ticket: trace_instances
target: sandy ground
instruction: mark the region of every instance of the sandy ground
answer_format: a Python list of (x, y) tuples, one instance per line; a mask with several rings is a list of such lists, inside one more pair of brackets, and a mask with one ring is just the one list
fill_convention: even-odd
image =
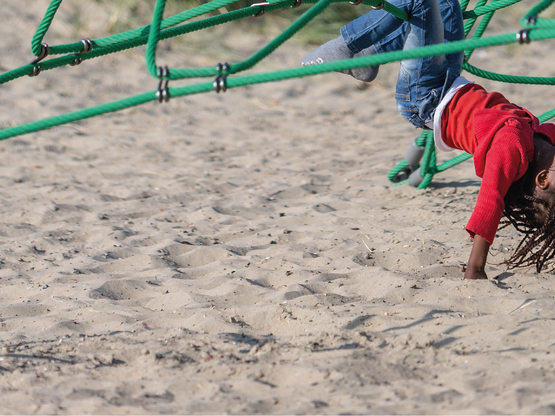
[[(491, 250), (488, 281), (463, 282), (461, 266), (468, 258), (470, 243), (464, 229), (480, 186), (470, 161), (437, 176), (428, 191), (392, 186), (385, 176), (418, 133), (397, 115), (392, 94), (397, 64), (389, 64), (375, 83), (365, 87), (345, 75), (334, 74), (175, 99), (164, 105), (156, 103), (8, 140), (0, 145), (0, 414), (72, 414), (247, 413), (296, 414), (385, 413), (412, 414), (555, 413), (555, 320), (555, 283), (550, 272), (536, 274), (531, 270), (508, 271), (500, 264), (519, 239), (512, 230), (501, 230)], [(6, 127), (156, 89), (157, 82), (147, 74), (140, 49), (0, 85), (1, 127)], [(195, 35), (164, 48), (159, 59), (186, 67), (244, 58), (268, 41), (260, 34), (221, 28), (207, 36)], [(9, 0), (0, 13), (0, 70), (15, 68), (31, 59), (30, 40), (49, 1)], [(474, 63), (501, 72), (555, 76), (552, 41), (523, 47), (503, 47), (477, 53)], [(106, 6), (86, 0), (65, 2), (46, 40), (52, 44), (71, 42), (85, 36), (102, 36), (110, 16)], [(539, 114), (555, 107), (553, 88), (486, 84)], [(261, 64), (260, 70), (293, 67), (310, 47), (290, 42)], [(508, 16), (497, 25), (505, 30), (516, 22)]]

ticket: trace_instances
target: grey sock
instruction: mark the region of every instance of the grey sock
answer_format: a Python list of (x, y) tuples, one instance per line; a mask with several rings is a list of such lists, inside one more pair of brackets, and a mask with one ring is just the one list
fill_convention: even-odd
[[(354, 55), (347, 47), (342, 37), (340, 36), (322, 45), (301, 59), (301, 66), (314, 65), (356, 57), (372, 55), (376, 53), (376, 50), (373, 45)], [(340, 72), (348, 74), (359, 80), (366, 82), (370, 82), (375, 79), (378, 73), (379, 66), (375, 66), (373, 67), (365, 67), (339, 71)]]
[(354, 55), (347, 47), (342, 37), (340, 36), (322, 45), (302, 58), (301, 63), (302, 66), (322, 64), (323, 63), (352, 58)]
[[(374, 80), (378, 74), (379, 70), (379, 65), (374, 66), (353, 68), (350, 73), (355, 79), (366, 82), (370, 82)], [(373, 45), (369, 47), (356, 54), (355, 53), (355, 57), (362, 57), (376, 54), (377, 53), (376, 49)]]

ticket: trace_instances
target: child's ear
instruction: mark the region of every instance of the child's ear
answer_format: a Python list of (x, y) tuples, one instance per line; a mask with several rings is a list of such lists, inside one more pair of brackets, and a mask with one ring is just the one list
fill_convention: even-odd
[(545, 190), (549, 187), (548, 174), (549, 171), (546, 169), (544, 169), (537, 174), (535, 179), (535, 183), (537, 187), (543, 190)]

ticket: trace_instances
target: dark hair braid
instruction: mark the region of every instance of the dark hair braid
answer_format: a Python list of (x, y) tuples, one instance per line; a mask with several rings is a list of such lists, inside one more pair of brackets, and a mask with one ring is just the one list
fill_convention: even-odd
[[(549, 205), (546, 201), (532, 196), (526, 190), (532, 190), (528, 172), (524, 177), (512, 184), (505, 198), (505, 204), (503, 228), (509, 225), (513, 225), (517, 231), (524, 234), (524, 236), (509, 259), (504, 262), (510, 268), (535, 266), (538, 274), (547, 262), (555, 257), (555, 204)], [(539, 210), (533, 206), (533, 203), (541, 204), (547, 208), (546, 218), (543, 224), (536, 220), (535, 215)]]

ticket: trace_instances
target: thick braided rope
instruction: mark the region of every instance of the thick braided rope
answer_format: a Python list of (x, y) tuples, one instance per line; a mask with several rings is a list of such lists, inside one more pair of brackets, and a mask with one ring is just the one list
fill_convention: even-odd
[[(227, 6), (240, 1), (238, 0), (213, 0), (209, 2), (167, 18), (161, 21), (160, 29), (165, 29)], [(131, 41), (138, 37), (143, 37), (149, 34), (150, 30), (150, 25), (102, 38), (93, 40), (94, 47), (104, 47), (126, 42)], [(41, 52), (41, 43), (62, 0), (52, 0), (43, 20), (34, 36), (32, 44), (32, 49), (36, 56)], [(79, 53), (83, 49), (83, 45), (80, 41), (68, 44), (50, 46), (50, 55), (72, 53)], [(265, 6), (264, 9), (270, 11), (290, 6), (295, 4), (295, 0), (275, 0), (270, 2), (270, 6)], [(405, 12), (388, 3), (386, 3), (384, 9), (390, 13), (404, 20), (408, 20)], [(235, 13), (235, 19), (251, 16), (257, 13), (260, 9), (250, 9), (248, 6), (244, 12), (239, 14)], [(379, 5), (382, 0), (364, 0), (363, 4), (375, 6)], [(319, 0), (304, 0), (305, 5), (315, 3)], [(346, 2), (351, 0), (336, 0), (333, 2)], [(224, 18), (224, 23), (230, 21), (229, 18)], [(121, 50), (126, 49), (124, 46)]]
[[(93, 44), (96, 50), (79, 56), (84, 60), (135, 47), (147, 43), (149, 38), (150, 26), (145, 27), (105, 38), (94, 40)], [(254, 14), (259, 10), (248, 7), (190, 24), (181, 26), (175, 30), (166, 30), (160, 33), (160, 39), (165, 39), (246, 17)], [(162, 22), (161, 27), (169, 27), (237, 1), (238, 0), (213, 0), (212, 2), (199, 6), (166, 19)], [(291, 29), (291, 31), (270, 43), (264, 50), (259, 52), (245, 62), (233, 65), (228, 72), (233, 73), (250, 68), (270, 53), (285, 40), (295, 33), (295, 29)], [(205, 76), (214, 76), (218, 73), (215, 67), (210, 68), (174, 69), (169, 79)], [(494, 4), (487, 6), (480, 4), (471, 14), (473, 19), (477, 16), (490, 12), (520, 0), (497, 0)], [(28, 65), (0, 75), (0, 84), (32, 73), (35, 65)], [(79, 53), (83, 47), (81, 41), (67, 45), (53, 46), (49, 49), (51, 54), (70, 52)], [(48, 70), (73, 63), (74, 59), (66, 58), (45, 61), (40, 64), (42, 70)], [(285, 7), (295, 2), (291, 0), (282, 0), (264, 8), (269, 11)], [(398, 9), (386, 2), (384, 9), (401, 18), (407, 19), (402, 10)], [(157, 76), (153, 56), (147, 57), (147, 62), (151, 62), (149, 70), (153, 76)], [(50, 22), (55, 10), (61, 1), (53, 0), (49, 8)], [(365, 0), (366, 3), (374, 5), (379, 4), (380, 0)], [(297, 31), (307, 23), (295, 22)], [(316, 2), (318, 0), (305, 0), (306, 3)], [(335, 0), (340, 2), (349, 0)]]
[[(327, 72), (381, 64), (394, 61), (455, 52), (465, 50), (473, 50), (480, 47), (512, 43), (516, 41), (516, 34), (506, 34), (485, 38), (480, 38), (440, 45), (433, 45), (415, 50), (399, 51), (349, 60), (332, 62), (316, 66), (289, 69), (262, 74), (232, 77), (227, 79), (227, 88), (231, 88), (264, 82), (272, 82), (295, 77), (312, 75)], [(105, 113), (141, 104), (156, 99), (156, 92), (151, 92), (91, 108), (7, 129), (0, 131), (0, 139), (6, 138)], [(234, 17), (211, 18), (174, 28), (161, 31), (162, 23), (156, 28), (159, 34), (152, 39), (154, 43), (161, 39), (228, 21), (256, 13), (256, 9), (247, 8), (238, 10)], [(272, 51), (291, 35), (289, 32), (274, 42), (270, 43), (264, 53), (256, 54), (242, 63), (235, 64), (236, 71), (250, 67)], [(171, 96), (178, 96), (210, 91), (213, 83), (200, 83), (192, 86), (171, 88)], [(479, 6), (473, 11), (464, 13), (471, 18), (498, 9), (519, 0), (498, 0), (490, 6)], [(84, 60), (119, 50), (123, 46), (115, 42), (110, 45), (98, 48), (89, 53), (80, 55)], [(74, 54), (50, 60), (41, 63), (44, 69), (70, 64), (75, 58)], [(426, 166), (424, 170), (425, 176), (433, 175), (438, 168), (431, 168), (430, 161), (435, 165), (435, 154), (426, 141), (427, 151), (425, 155)], [(142, 36), (135, 36), (132, 41), (128, 40), (121, 42), (127, 47), (148, 42), (151, 30), (147, 25), (142, 32)], [(530, 40), (538, 40), (555, 37), (555, 29), (532, 30), (529, 35)], [(312, 18), (312, 14), (307, 12), (293, 24), (293, 33), (304, 25)], [(33, 65), (28, 65), (11, 72), (9, 77), (27, 75), (33, 70)], [(185, 76), (209, 76), (217, 73), (215, 67), (201, 74), (193, 75), (195, 68)], [(331, 0), (318, 0), (316, 10), (323, 10)], [(267, 10), (283, 6), (284, 1), (266, 6)], [(376, 4), (375, 0), (364, 1)], [(235, 12), (230, 12), (222, 16), (230, 15)], [(0, 75), (0, 82), (5, 82)], [(162, 19), (159, 14), (156, 19)], [(541, 5), (545, 6), (546, 0)], [(183, 19), (183, 14), (178, 20)]]
[[(357, 67), (372, 66), (405, 59), (410, 59), (449, 53), (453, 51), (462, 51), (468, 48), (478, 48), (484, 40), (489, 45), (500, 45), (514, 42), (516, 33), (493, 36), (489, 38), (454, 42), (447, 44), (430, 45), (422, 48), (405, 51), (397, 51), (346, 60), (325, 63), (317, 66), (311, 66), (299, 67), (265, 73), (230, 77), (226, 80), (228, 89), (261, 83), (279, 81), (303, 76), (307, 76)], [(28, 133), (98, 115), (123, 109), (157, 99), (155, 91), (79, 111), (38, 121), (21, 126), (0, 130), (0, 140), (22, 134)], [(211, 81), (188, 86), (170, 88), (170, 96), (175, 97), (211, 91), (214, 87)], [(540, 37), (549, 37), (547, 32), (550, 32), (551, 37), (555, 37), (555, 29), (538, 31)]]
[[(229, 5), (237, 2), (240, 0), (213, 0), (209, 2), (167, 18), (162, 21), (161, 28), (164, 29), (171, 27)], [(107, 47), (131, 41), (137, 38), (141, 38), (148, 34), (150, 30), (150, 25), (142, 27), (95, 40), (93, 40), (94, 47)], [(33, 52), (37, 55), (40, 51), (40, 45), (55, 13), (62, 0), (52, 0), (47, 12), (48, 18), (42, 19), (48, 21), (48, 25), (41, 23), (33, 39)], [(50, 46), (50, 55), (72, 53), (79, 53), (82, 49), (84, 45), (80, 42), (75, 42), (70, 44)], [(34, 52), (37, 47), (39, 52)]]
[(291, 25), (287, 28), (279, 35), (249, 58), (237, 64), (230, 65), (229, 69), (229, 73), (235, 73), (249, 69), (266, 57), (305, 26), (327, 8), (331, 4), (331, 0), (320, 0)]
[[(269, 55), (321, 13), (333, 2), (344, 2), (350, 0), (308, 0), (304, 3), (316, 3), (310, 9), (269, 43), (250, 57), (243, 61), (229, 66), (224, 72), (226, 74), (234, 74), (251, 68), (263, 59)], [(153, 19), (150, 26), (151, 30), (147, 47), (146, 56), (147, 67), (151, 75), (158, 77), (158, 73), (155, 56), (156, 50), (156, 46), (160, 39), (159, 32), (159, 22), (163, 13), (165, 5), (165, 0), (158, 0), (153, 15)], [(214, 67), (208, 68), (184, 69), (172, 68), (171, 73), (166, 78), (172, 80), (202, 76), (213, 76), (218, 74), (218, 70)], [(405, 12), (397, 8), (389, 3), (385, 3), (384, 9), (396, 16), (404, 20), (409, 19)], [(281, 7), (294, 5), (296, 0), (283, 0), (279, 1), (275, 1), (268, 5), (264, 6), (264, 10), (275, 10), (277, 6)], [(252, 9), (251, 7), (243, 9), (245, 16), (258, 13), (261, 9)], [(374, 6), (379, 6), (382, 0), (365, 0), (365, 3)]]
[(486, 79), (502, 82), (517, 84), (548, 85), (555, 85), (555, 77), (539, 77), (521, 76), (509, 75), (501, 74), (477, 68), (465, 62), (463, 65), (463, 69), (472, 74)]
[[(491, 11), (486, 13), (472, 37), (475, 38), (481, 38), (493, 16), (495, 12)], [(473, 27), (477, 20), (477, 17), (471, 17), (465, 21), (464, 32), (465, 34), (465, 38), (468, 38), (468, 35)], [(466, 50), (463, 58), (467, 61), (471, 56), (474, 50)], [(481, 6), (487, 2), (487, 0), (479, 0), (478, 6)]]
[(34, 55), (37, 56), (41, 53), (41, 44), (43, 40), (45, 35), (48, 30), (57, 11), (62, 1), (63, 0), (52, 0), (37, 30), (32, 40), (31, 48)]
[(147, 47), (145, 55), (147, 68), (150, 74), (155, 77), (158, 76), (157, 71), (155, 59), (157, 45), (160, 39), (160, 35), (161, 23), (165, 6), (166, 0), (157, 0), (156, 3), (150, 27), (149, 35), (148, 40)]
[[(255, 14), (257, 10), (249, 8), (244, 8), (218, 16), (208, 18), (161, 31), (160, 39), (166, 39), (225, 23)], [(109, 54), (114, 53), (144, 45), (148, 42), (149, 34), (148, 25), (141, 36), (127, 37), (124, 41), (102, 43), (102, 40), (93, 40), (95, 47), (91, 52), (79, 54), (82, 59), (86, 60)], [(31, 74), (35, 65), (28, 64), (19, 68), (0, 74), (0, 84)], [(72, 64), (75, 59), (75, 55), (71, 54), (65, 56), (51, 59), (40, 62), (42, 71), (48, 70)], [(210, 76), (214, 76), (217, 71), (212, 67), (208, 68), (194, 68), (189, 70), (189, 77)], [(83, 43), (79, 42), (66, 46), (77, 45), (80, 51), (83, 47)], [(276, 5), (271, 8), (276, 9), (288, 6)], [(55, 47), (50, 47), (51, 54)]]
[[(149, 37), (150, 25), (143, 28), (102, 39), (92, 40), (94, 47), (93, 52), (78, 54), (82, 59), (86, 60), (147, 44)], [(248, 7), (173, 28), (162, 30), (160, 34), (160, 39), (166, 39), (211, 27), (257, 14), (259, 9)], [(163, 21), (162, 27), (172, 26), (178, 23), (209, 12), (224, 5), (231, 4), (239, 0), (215, 0), (210, 3), (211, 7), (200, 6), (178, 15), (178, 19), (167, 18)], [(215, 76), (218, 72), (215, 67), (194, 68), (173, 72), (170, 79)], [(0, 74), (0, 84), (31, 74), (35, 65), (28, 65)], [(68, 65), (74, 62), (76, 56), (70, 55), (40, 62), (41, 71), (48, 70)], [(84, 46), (80, 41), (72, 44), (50, 47), (50, 54), (69, 52), (80, 52)], [(290, 6), (295, 0), (286, 0), (265, 7), (266, 11), (271, 11)], [(344, 2), (350, 0), (335, 0), (335, 2)], [(309, 3), (317, 0), (304, 0)], [(373, 4), (378, 0), (372, 0)]]
[(524, 16), (521, 21), (521, 25), (526, 28), (536, 27), (539, 28), (550, 28), (555, 27), (555, 21), (552, 19), (537, 18), (539, 17), (537, 16), (553, 3), (553, 0), (544, 0), (531, 8)]
[(488, 5), (482, 5), (480, 4), (471, 11), (467, 11), (463, 12), (463, 18), (467, 19), (474, 18), (481, 16), (487, 13), (496, 11), (503, 8), (513, 5), (520, 2), (522, 0), (498, 0)]

